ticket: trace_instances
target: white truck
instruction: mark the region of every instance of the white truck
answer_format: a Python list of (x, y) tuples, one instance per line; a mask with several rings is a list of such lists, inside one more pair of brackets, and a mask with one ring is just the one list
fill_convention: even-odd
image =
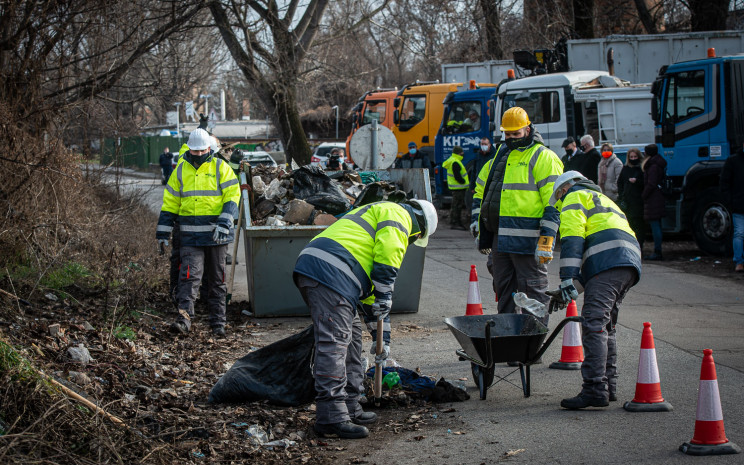
[(493, 100), (494, 110), (494, 142), (499, 143), (501, 136), (499, 129), (501, 116), (506, 110), (514, 106), (520, 106), (526, 110), (531, 120), (549, 148), (558, 154), (562, 154), (561, 145), (568, 135), (578, 138), (585, 134), (592, 135), (598, 148), (605, 142), (611, 143), (621, 158), (631, 146), (640, 148), (654, 142), (654, 130), (650, 112), (652, 95), (650, 84), (633, 85), (614, 77), (603, 71), (574, 71), (570, 72), (539, 75), (505, 82), (499, 85), (497, 99)]
[[(561, 42), (553, 49), (514, 52), (517, 62), (515, 67), (515, 60), (499, 60), (474, 63), (461, 63), (445, 64), (441, 66), (442, 82), (469, 82), (472, 78), (479, 82), (488, 82), (497, 83), (506, 78), (508, 69), (516, 69), (518, 75), (525, 75), (525, 69), (529, 68), (537, 73), (591, 70), (603, 70), (610, 71), (608, 63), (608, 53), (612, 51), (612, 74), (633, 83), (654, 82), (661, 67), (676, 62), (706, 58), (708, 48), (715, 48), (717, 56), (732, 55), (744, 53), (744, 31), (714, 31), (703, 32), (645, 35), (614, 35), (596, 39), (578, 39)], [(523, 59), (530, 61), (532, 65), (527, 65)]]

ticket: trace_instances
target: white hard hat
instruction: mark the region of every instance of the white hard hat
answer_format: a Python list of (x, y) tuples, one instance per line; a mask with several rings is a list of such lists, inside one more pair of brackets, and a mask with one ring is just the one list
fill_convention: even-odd
[(211, 137), (212, 141), (210, 145), (211, 150), (216, 154), (220, 151), (220, 145), (217, 138), (213, 135), (209, 137)]
[(553, 187), (553, 193), (549, 200), (549, 205), (553, 206), (557, 201), (556, 194), (559, 189), (566, 183), (571, 182), (571, 185), (575, 184), (576, 181), (583, 180), (587, 180), (587, 178), (577, 171), (573, 170), (564, 173), (559, 176), (556, 180)]
[(420, 208), (423, 213), (425, 222), (425, 234), (414, 242), (414, 244), (420, 247), (427, 247), (429, 237), (437, 230), (438, 218), (436, 209), (430, 201), (414, 199), (409, 201)]
[(195, 150), (199, 151), (209, 149), (213, 142), (212, 137), (208, 134), (206, 130), (198, 128), (193, 131), (190, 134), (187, 144), (190, 150)]

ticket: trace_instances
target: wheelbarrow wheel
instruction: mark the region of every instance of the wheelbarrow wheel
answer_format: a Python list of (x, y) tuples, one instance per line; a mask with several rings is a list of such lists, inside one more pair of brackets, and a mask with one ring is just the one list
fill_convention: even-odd
[(474, 363), (471, 363), (472, 372), (474, 381), (476, 385), (479, 389), (481, 401), (486, 399), (487, 389), (492, 385), (494, 376), (494, 369), (492, 366), (490, 369), (482, 367)]

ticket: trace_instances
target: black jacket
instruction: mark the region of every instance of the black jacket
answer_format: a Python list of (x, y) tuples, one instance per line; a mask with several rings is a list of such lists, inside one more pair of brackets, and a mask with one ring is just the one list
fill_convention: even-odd
[(564, 155), (561, 159), (564, 166), (564, 172), (573, 170), (581, 172), (583, 174), (582, 170), (583, 168), (583, 163), (586, 157), (584, 152), (577, 148), (576, 154), (569, 158), (568, 154)]
[(495, 156), (497, 148), (493, 144), (488, 152), (484, 152), (479, 149), (475, 152), (475, 157), (469, 164), (469, 166), (472, 162), (472, 172), (470, 173), (469, 186), (470, 190), (474, 191), (477, 178), (480, 173), (482, 169), (488, 162), (491, 159)]
[(173, 157), (173, 153), (169, 152), (162, 152), (159, 158), (159, 163), (161, 167), (166, 167), (171, 166), (172, 161)]
[(720, 188), (723, 199), (731, 213), (744, 214), (744, 176), (744, 153), (740, 150), (737, 154), (730, 156), (726, 160), (720, 176)]
[(595, 146), (594, 148), (584, 153), (581, 160), (581, 167), (578, 171), (595, 184), (598, 184), (598, 166), (601, 159), (601, 155)]
[(662, 156), (657, 154), (647, 159), (643, 165), (644, 177), (644, 189), (642, 195), (644, 203), (644, 219), (649, 220), (658, 220), (664, 217), (665, 211), (665, 200), (661, 188), (665, 180), (665, 174), (667, 163)]
[[(644, 187), (644, 175), (640, 163), (635, 166), (625, 165), (622, 170), (618, 179), (618, 204), (623, 210), (627, 217), (632, 217), (643, 218), (643, 201), (642, 194)], [(632, 178), (637, 180), (633, 183), (628, 180)]]

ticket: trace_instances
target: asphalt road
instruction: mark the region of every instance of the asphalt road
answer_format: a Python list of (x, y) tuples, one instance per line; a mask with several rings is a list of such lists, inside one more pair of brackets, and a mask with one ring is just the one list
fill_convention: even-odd
[[(744, 446), (744, 326), (744, 287), (742, 283), (682, 272), (663, 265), (644, 263), (643, 280), (628, 293), (620, 312), (618, 328), (619, 400), (607, 408), (572, 412), (559, 408), (560, 399), (574, 396), (581, 390), (580, 372), (548, 369), (549, 363), (560, 359), (561, 341), (560, 335), (542, 358), (546, 363), (532, 367), (532, 396), (524, 399), (521, 389), (502, 381), (489, 389), (487, 399), (481, 401), (472, 380), (469, 363), (458, 361), (455, 351), (460, 346), (442, 321), (447, 317), (465, 314), (470, 264), (478, 266), (484, 313), (495, 313), (494, 296), (483, 257), (474, 248), (468, 232), (447, 230), (445, 225), (432, 238), (427, 249), (419, 313), (393, 316), (392, 356), (404, 367), (421, 370), (422, 374), (454, 380), (466, 377), (465, 385), (472, 398), (468, 401), (438, 406), (441, 412), (418, 431), (395, 434), (375, 430), (368, 440), (339, 442), (338, 463), (346, 463), (363, 456), (363, 463), (389, 464), (394, 463), (472, 464), (501, 462), (530, 463), (743, 463), (744, 455), (703, 458), (687, 456), (678, 451), (679, 445), (693, 438), (702, 349), (713, 348), (727, 438)], [(628, 413), (621, 405), (634, 397), (641, 333), (644, 321), (652, 322), (663, 397), (675, 407), (671, 413)], [(162, 187), (156, 178), (127, 178), (129, 186), (143, 190), (154, 210), (159, 210)], [(245, 266), (239, 266), (232, 298), (238, 302), (246, 297)], [(308, 318), (285, 318), (266, 321), (288, 323), (289, 328), (305, 326)], [(551, 287), (558, 286), (558, 260), (550, 264)], [(515, 370), (502, 364), (496, 369), (497, 376), (506, 376)], [(507, 376), (512, 383), (519, 384), (518, 372)], [(416, 331), (399, 331), (405, 325), (416, 325)], [(555, 327), (558, 318), (553, 314), (550, 327)], [(239, 259), (245, 264), (241, 249)], [(380, 412), (383, 421), (388, 413)]]

